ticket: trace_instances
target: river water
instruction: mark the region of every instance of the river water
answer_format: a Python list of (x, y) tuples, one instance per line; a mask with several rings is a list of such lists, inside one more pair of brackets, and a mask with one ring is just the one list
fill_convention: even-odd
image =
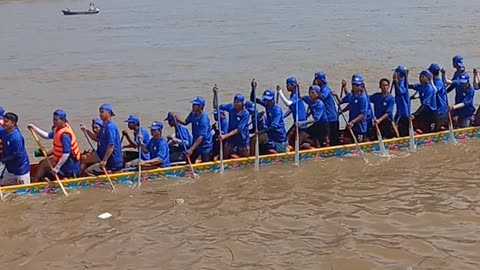
[[(3, 269), (407, 269), (479, 269), (479, 194), (476, 153), (480, 150), (480, 144), (474, 141), (456, 146), (442, 145), (409, 154), (401, 152), (387, 159), (370, 155), (367, 166), (358, 157), (305, 163), (298, 169), (289, 164), (262, 169), (258, 174), (248, 169), (218, 175), (206, 174), (196, 181), (164, 181), (142, 185), (140, 191), (123, 187), (115, 194), (106, 189), (82, 189), (67, 200), (60, 195), (8, 198), (0, 207), (0, 264)], [(283, 83), (286, 77), (295, 75), (306, 90), (316, 71), (325, 70), (334, 89), (355, 72), (362, 72), (372, 92), (381, 77), (390, 77), (392, 68), (400, 64), (410, 67), (413, 81), (420, 70), (437, 61), (452, 74), (451, 59), (455, 54), (463, 54), (469, 72), (480, 60), (476, 31), (480, 7), (471, 1), (422, 0), (384, 1), (377, 0), (311, 1), (262, 0), (228, 1), (103, 0), (96, 3), (102, 12), (93, 16), (62, 16), (60, 9), (84, 10), (89, 2), (48, 0), (10, 1), (0, 0), (0, 105), (20, 115), (20, 124), (31, 152), (35, 145), (24, 127), (31, 121), (46, 129), (51, 125), (51, 113), (58, 108), (65, 108), (74, 127), (96, 116), (99, 104), (113, 103), (119, 128), (130, 113), (138, 114), (144, 123), (163, 119), (169, 110), (185, 115), (189, 109), (188, 99), (200, 94), (211, 101), (211, 87), (218, 83), (222, 101), (229, 102), (235, 92), (248, 93), (250, 79), (255, 78), (262, 90)], [(97, 219), (97, 215), (108, 211), (114, 215), (108, 220)]]

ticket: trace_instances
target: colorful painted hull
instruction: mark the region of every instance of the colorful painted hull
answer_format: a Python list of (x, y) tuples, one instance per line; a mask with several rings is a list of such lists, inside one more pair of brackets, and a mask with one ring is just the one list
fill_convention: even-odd
[[(359, 154), (355, 144), (344, 145), (325, 148), (300, 151), (300, 161), (317, 160), (327, 158), (357, 155)], [(141, 179), (142, 182), (159, 181), (166, 178), (181, 178), (192, 177), (190, 167), (182, 165), (168, 168), (163, 168), (142, 172)], [(34, 184), (10, 186), (2, 188), (3, 192), (21, 195), (28, 194), (36, 194), (61, 192), (58, 183), (54, 182), (48, 183), (44, 182)], [(88, 177), (65, 180), (62, 182), (67, 189), (74, 189), (92, 187), (103, 187), (110, 188), (108, 180), (105, 175), (96, 177)], [(440, 143), (447, 143), (449, 136), (448, 131), (415, 136), (416, 142), (418, 148), (429, 146)], [(284, 163), (287, 162), (293, 162), (294, 156), (293, 152), (288, 153), (268, 155), (260, 157), (260, 165), (264, 166)], [(243, 168), (250, 166), (253, 170), (254, 157), (226, 160), (224, 163), (225, 171)], [(459, 142), (480, 138), (480, 127), (474, 127), (455, 130), (455, 136)], [(409, 137), (403, 137), (386, 140), (384, 140), (385, 145), (389, 152), (394, 152), (403, 149), (408, 149), (409, 143)], [(109, 175), (114, 183), (131, 184), (138, 182), (138, 176), (137, 172), (127, 172)], [(208, 162), (194, 165), (195, 172), (200, 174), (216, 172), (219, 170), (219, 162)], [(380, 148), (377, 141), (361, 143), (360, 146), (364, 152), (378, 152)]]

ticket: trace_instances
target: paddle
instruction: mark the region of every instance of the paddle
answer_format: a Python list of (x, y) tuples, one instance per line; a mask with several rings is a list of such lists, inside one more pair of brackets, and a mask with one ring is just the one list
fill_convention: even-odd
[[(140, 138), (136, 138), (138, 139), (138, 172), (138, 188), (140, 188), (141, 184), (141, 164), (140, 166), (141, 160), (141, 156), (142, 150), (141, 145)], [(142, 132), (140, 122), (138, 126), (139, 128), (139, 135)]]
[[(449, 107), (448, 93), (446, 93), (447, 97), (446, 96), (446, 100), (448, 111), (448, 121), (449, 137), (448, 142), (452, 144), (456, 144), (457, 142), (457, 141), (454, 135), (453, 120), (451, 114), (450, 105)], [(445, 88), (446, 86), (446, 81), (445, 70), (442, 69), (441, 71), (442, 75), (442, 81), (444, 85)], [(438, 90), (432, 82), (432, 85), (436, 91)]]
[(414, 130), (412, 120), (412, 118), (409, 118), (409, 151), (414, 152), (416, 152), (416, 146), (414, 134)]
[(298, 111), (299, 102), (301, 102), (300, 95), (300, 87), (297, 83), (296, 87), (295, 92), (296, 90), (296, 98), (295, 105), (296, 109), (295, 120), (296, 135), (295, 142), (295, 149), (294, 164), (297, 166), (299, 166), (299, 133), (298, 116), (299, 112)]
[[(256, 102), (254, 102), (254, 111), (255, 131), (255, 156), (254, 169), (255, 171), (259, 171), (259, 165), (260, 167), (259, 160), (259, 145), (258, 126), (258, 114), (257, 109)], [(253, 78), (251, 84), (252, 88), (254, 97), (256, 97), (256, 90), (257, 84)], [(278, 98), (278, 93), (277, 96)]]
[[(388, 150), (387, 150), (383, 141), (383, 138), (380, 130), (377, 123), (376, 122), (377, 119), (376, 119), (375, 115), (373, 115), (374, 125), (376, 130), (378, 142), (380, 147), (380, 151), (381, 151), (383, 156), (389, 156)], [(364, 88), (367, 99), (367, 101), (369, 105), (370, 110), (373, 112), (367, 89), (365, 85), (364, 84)]]
[[(87, 141), (92, 149), (96, 156), (98, 161), (100, 162), (100, 158), (93, 145), (90, 139), (90, 138), (86, 132), (86, 130), (82, 129), (82, 131), (84, 134), (87, 140)], [(116, 191), (116, 189), (105, 167), (103, 167), (103, 171), (107, 178), (111, 186), (113, 191)], [(83, 124), (82, 125), (83, 127)]]
[[(38, 146), (41, 150), (46, 159), (47, 162), (52, 172), (53, 170), (54, 172), (54, 168), (50, 161), (46, 151), (45, 149), (42, 145), (38, 137), (33, 129), (34, 128), (29, 128), (29, 130), (31, 133)], [(62, 183), (59, 178), (57, 173), (54, 173), (56, 180), (60, 186), (62, 191), (66, 197), (70, 197), (69, 196)]]
[[(217, 121), (217, 125), (219, 130), (219, 134), (222, 135), (221, 118), (221, 113), (219, 107), (220, 106), (218, 100), (219, 100), (218, 95), (218, 88), (216, 84), (215, 84), (213, 89), (214, 91), (214, 96), (217, 107), (216, 109), (218, 114)], [(219, 140), (220, 146), (219, 144), (220, 154), (220, 173), (223, 173), (224, 171), (223, 143), (223, 141), (221, 138), (221, 136), (219, 136)]]
[[(185, 145), (183, 136), (181, 132), (179, 131), (178, 133), (182, 144), (184, 149), (186, 158), (190, 168), (192, 174), (192, 178), (196, 178), (196, 177), (193, 166), (191, 162), (190, 156), (187, 154), (187, 150)], [(173, 117), (174, 123), (175, 123), (175, 127), (177, 131), (179, 130), (178, 125), (178, 121), (177, 123), (176, 117)]]

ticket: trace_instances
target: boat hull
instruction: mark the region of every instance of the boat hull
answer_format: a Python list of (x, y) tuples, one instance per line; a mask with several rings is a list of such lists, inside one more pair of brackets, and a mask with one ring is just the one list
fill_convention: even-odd
[(88, 15), (97, 14), (100, 12), (98, 11), (76, 11), (62, 10), (63, 14), (66, 15)]
[[(335, 157), (355, 156), (359, 154), (355, 144), (345, 145), (300, 151), (300, 161), (318, 160)], [(190, 167), (183, 165), (169, 168), (161, 168), (142, 172), (141, 181), (144, 182), (156, 181), (168, 178), (178, 178), (191, 177)], [(3, 187), (2, 191), (21, 195), (30, 194), (53, 193), (59, 191), (59, 185), (55, 182), (46, 183), (46, 182), (22, 185)], [(109, 185), (108, 179), (103, 176), (62, 180), (64, 187), (72, 189), (107, 186)], [(442, 132), (420, 135), (415, 136), (417, 147), (420, 148), (448, 142), (449, 136), (448, 130)], [(294, 156), (293, 152), (278, 154), (260, 156), (260, 166), (266, 166), (285, 163), (286, 162), (293, 162)], [(473, 127), (455, 130), (455, 136), (459, 142), (480, 138), (480, 127)], [(409, 149), (409, 137), (403, 137), (386, 140), (384, 140), (385, 146), (391, 153), (396, 151)], [(254, 165), (254, 157), (234, 159), (224, 161), (225, 171), (234, 170)], [(139, 175), (135, 172), (124, 172), (110, 175), (111, 180), (118, 183), (127, 184), (136, 183)], [(204, 174), (218, 172), (220, 168), (219, 162), (207, 162), (193, 165), (196, 173)], [(380, 147), (377, 141), (373, 142), (366, 142), (360, 144), (362, 150), (366, 152), (379, 152)]]

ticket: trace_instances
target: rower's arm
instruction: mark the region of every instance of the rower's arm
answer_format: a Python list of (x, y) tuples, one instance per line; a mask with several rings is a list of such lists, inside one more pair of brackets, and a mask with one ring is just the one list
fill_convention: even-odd
[(187, 122), (185, 120), (181, 119), (180, 119), (175, 116), (176, 118), (176, 122), (179, 124), (183, 125), (187, 125)]
[(192, 146), (190, 148), (193, 152), (196, 149), (202, 144), (203, 140), (203, 136), (199, 136)]
[(281, 88), (278, 91), (277, 89), (277, 93), (282, 101), (285, 105), (285, 106), (289, 107), (289, 106), (294, 103), (293, 102), (287, 98), (285, 96)]
[(385, 120), (389, 117), (389, 113), (385, 113), (385, 114), (381, 116), (381, 117), (376, 120), (379, 122), (381, 122)]
[(450, 84), (446, 91), (447, 91), (447, 94), (454, 90), (455, 88), (455, 84), (451, 83), (453, 84)]
[(474, 89), (476, 90), (480, 89), (478, 77), (478, 73), (474, 73), (473, 84)]
[(362, 113), (360, 114), (355, 118), (351, 121), (349, 121), (353, 124), (356, 124), (357, 123), (363, 119), (365, 118), (365, 114)]
[(282, 118), (287, 118), (289, 116), (291, 116), (289, 115), (293, 112), (289, 109), (288, 108), (286, 112), (285, 110), (284, 117)]
[(149, 152), (146, 146), (143, 142), (144, 141), (140, 141), (140, 143), (141, 149), (143, 153), (148, 153)]
[(50, 139), (49, 137), (49, 133), (43, 130), (32, 124), (28, 125), (32, 128), (35, 133), (44, 139)]
[(254, 92), (255, 88), (254, 90), (253, 86), (250, 94), (250, 101), (261, 105), (265, 107), (265, 105), (261, 99), (255, 97)]
[(104, 162), (107, 162), (112, 154), (114, 150), (114, 144), (109, 144), (111, 145), (108, 145), (106, 152), (103, 159)]
[(131, 139), (130, 134), (126, 133), (124, 133), (124, 135), (128, 142), (128, 145), (125, 145), (121, 147), (123, 148), (136, 148), (137, 146), (137, 144)]
[(98, 139), (94, 132), (87, 129), (83, 129), (86, 133), (89, 138), (96, 142), (98, 142)]

